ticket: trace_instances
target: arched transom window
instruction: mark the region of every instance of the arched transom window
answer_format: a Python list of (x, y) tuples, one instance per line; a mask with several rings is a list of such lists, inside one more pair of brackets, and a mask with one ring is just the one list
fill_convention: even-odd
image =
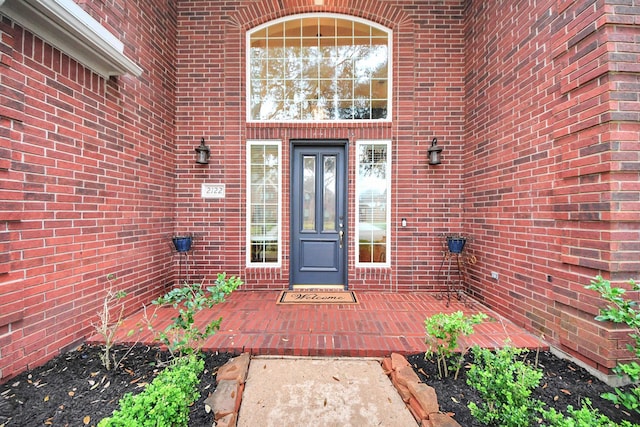
[(313, 14), (292, 16), (267, 23), (248, 32), (248, 47), (247, 88), (248, 92), (247, 113), (249, 121), (340, 121), (363, 120), (389, 120), (391, 107), (390, 60), (391, 32), (386, 28), (364, 20), (333, 14)]

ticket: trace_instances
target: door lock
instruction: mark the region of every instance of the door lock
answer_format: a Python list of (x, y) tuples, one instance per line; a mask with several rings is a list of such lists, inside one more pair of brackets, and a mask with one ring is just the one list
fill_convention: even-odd
[(344, 248), (343, 247), (343, 242), (344, 232), (345, 231), (341, 230), (339, 232), (339, 239), (340, 249)]

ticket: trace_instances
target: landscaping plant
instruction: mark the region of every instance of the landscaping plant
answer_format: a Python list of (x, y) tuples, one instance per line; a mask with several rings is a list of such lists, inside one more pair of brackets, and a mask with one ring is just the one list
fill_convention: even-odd
[(483, 424), (507, 427), (525, 427), (530, 425), (542, 409), (543, 404), (540, 400), (531, 398), (532, 391), (538, 386), (543, 375), (542, 371), (531, 366), (516, 357), (527, 350), (506, 346), (493, 352), (475, 345), (472, 351), (475, 360), (467, 373), (467, 384), (479, 391), (482, 401), (479, 405), (472, 401), (468, 406), (472, 415)]
[(582, 402), (582, 407), (578, 410), (574, 409), (572, 405), (567, 405), (567, 416), (553, 408), (542, 411), (542, 415), (548, 426), (553, 427), (638, 427), (638, 425), (625, 420), (619, 424), (612, 421), (606, 416), (602, 414), (596, 409), (592, 408), (590, 400), (585, 398)]
[[(465, 316), (462, 311), (458, 311), (450, 314), (442, 313), (438, 313), (425, 319), (426, 338), (425, 341), (428, 347), (424, 357), (428, 359), (435, 356), (439, 374), (441, 378), (449, 376), (449, 368), (455, 368), (455, 374), (454, 378), (457, 379), (461, 364), (468, 347), (459, 348), (459, 338), (462, 334), (466, 336), (473, 333), (473, 325), (480, 323), (488, 317), (485, 313), (480, 313), (470, 316)], [(460, 351), (455, 363), (448, 364), (458, 348)]]
[(242, 281), (234, 276), (227, 278), (225, 273), (219, 273), (213, 286), (205, 287), (201, 284), (193, 284), (185, 283), (182, 287), (173, 289), (163, 296), (151, 302), (157, 306), (169, 305), (178, 310), (177, 314), (164, 331), (157, 332), (158, 338), (166, 346), (172, 355), (179, 354), (192, 354), (200, 350), (205, 340), (216, 333), (219, 329), (222, 318), (215, 319), (202, 327), (196, 326), (195, 318), (197, 313), (206, 308), (211, 308), (215, 305), (225, 301), (225, 297), (241, 285)]
[[(97, 333), (101, 335), (104, 341), (103, 352), (99, 357), (105, 369), (109, 370), (113, 367), (117, 368), (121, 362), (113, 358), (113, 364), (112, 361), (111, 350), (114, 344), (116, 334), (123, 321), (124, 307), (119, 301), (128, 295), (125, 291), (115, 291), (114, 288), (115, 275), (109, 274), (106, 278), (110, 285), (103, 300), (102, 307), (98, 314), (98, 321), (92, 325)], [(119, 304), (119, 310), (114, 314), (116, 304)]]
[[(627, 344), (628, 350), (635, 355), (636, 359), (640, 359), (640, 312), (637, 301), (625, 297), (626, 289), (618, 287), (612, 287), (609, 281), (598, 275), (586, 288), (597, 291), (604, 300), (610, 304), (606, 308), (602, 308), (599, 315), (594, 318), (599, 321), (609, 321), (621, 324), (626, 324), (631, 330), (630, 336), (634, 344)], [(640, 413), (640, 385), (627, 390), (615, 389), (615, 393), (604, 393), (602, 397), (633, 411)], [(637, 383), (640, 379), (640, 364), (635, 360), (628, 363), (620, 363), (614, 368), (614, 372), (621, 376), (627, 375), (632, 382)], [(631, 290), (636, 291), (640, 290), (640, 285), (630, 279), (629, 283)]]
[(119, 401), (120, 409), (115, 411), (111, 417), (102, 419), (99, 423), (98, 427), (123, 427), (127, 426), (146, 427), (174, 427), (187, 426), (189, 419), (189, 408), (200, 396), (197, 387), (200, 375), (204, 368), (204, 361), (193, 354), (176, 359), (166, 368), (138, 395), (127, 394)]

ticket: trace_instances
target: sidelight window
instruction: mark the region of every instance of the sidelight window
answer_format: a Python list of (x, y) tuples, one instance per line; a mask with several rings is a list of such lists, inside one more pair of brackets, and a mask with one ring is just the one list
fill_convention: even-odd
[(281, 245), (280, 220), (281, 216), (280, 207), (281, 182), (280, 173), (280, 141), (248, 141), (248, 195), (247, 199), (248, 219), (248, 264), (268, 264), (277, 265), (280, 259)]
[(390, 202), (390, 185), (391, 181), (390, 166), (391, 162), (389, 149), (390, 145), (388, 141), (359, 141), (357, 145), (358, 166), (356, 183), (357, 241), (357, 260), (360, 265), (389, 265)]

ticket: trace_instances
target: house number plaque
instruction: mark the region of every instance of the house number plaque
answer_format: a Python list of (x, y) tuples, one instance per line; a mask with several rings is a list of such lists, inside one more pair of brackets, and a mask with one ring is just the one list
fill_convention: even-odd
[(225, 197), (225, 184), (211, 184), (203, 183), (201, 187), (201, 197), (207, 199), (216, 199)]

